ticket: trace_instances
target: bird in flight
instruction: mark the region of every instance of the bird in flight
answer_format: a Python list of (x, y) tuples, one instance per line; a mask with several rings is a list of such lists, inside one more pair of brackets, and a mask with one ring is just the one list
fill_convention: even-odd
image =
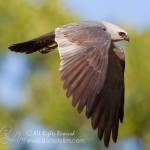
[(125, 58), (124, 50), (118, 46), (115, 42), (124, 40), (129, 41), (128, 35), (126, 31), (115, 25), (104, 21), (82, 21), (64, 25), (59, 27), (48, 33), (41, 36), (28, 41), (12, 45), (8, 48), (12, 51), (29, 54), (38, 51), (43, 54), (53, 51), (56, 48), (58, 48), (60, 59), (61, 61), (59, 70), (61, 79), (64, 82), (63, 87), (66, 91), (66, 97), (68, 98), (72, 96), (72, 107), (78, 105), (77, 109), (80, 114), (85, 106), (85, 114), (87, 118), (91, 118), (91, 122), (92, 128), (98, 130), (98, 138), (101, 140), (103, 136), (105, 146), (108, 147), (111, 135), (114, 142), (118, 141), (117, 140), (118, 134), (119, 120), (122, 124), (124, 115), (124, 80)]

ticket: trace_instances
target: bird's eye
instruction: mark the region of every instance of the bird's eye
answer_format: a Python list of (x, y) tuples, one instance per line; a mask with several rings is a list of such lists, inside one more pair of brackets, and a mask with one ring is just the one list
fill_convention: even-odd
[(106, 31), (106, 28), (103, 28), (104, 31)]
[(119, 32), (119, 35), (122, 37), (126, 35), (124, 32)]

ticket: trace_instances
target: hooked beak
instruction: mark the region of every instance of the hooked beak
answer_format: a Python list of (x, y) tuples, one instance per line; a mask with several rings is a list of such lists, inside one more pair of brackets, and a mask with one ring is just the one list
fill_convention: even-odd
[(130, 39), (128, 35), (126, 35), (122, 38), (124, 38), (124, 40), (128, 41), (129, 43)]

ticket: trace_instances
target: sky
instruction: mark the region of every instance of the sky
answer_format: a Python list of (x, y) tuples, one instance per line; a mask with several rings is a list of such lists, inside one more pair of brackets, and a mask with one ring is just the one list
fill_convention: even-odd
[[(26, 91), (26, 87), (24, 86), (22, 82), (28, 74), (27, 61), (26, 57), (23, 56), (17, 57), (14, 53), (8, 52), (9, 53), (5, 55), (5, 58), (4, 56), (1, 64), (0, 62), (0, 72), (1, 70), (0, 77), (0, 84), (1, 82), (0, 89), (0, 103), (6, 106), (11, 107), (16, 107), (20, 105), (26, 99), (23, 99), (24, 95)], [(27, 97), (26, 98), (27, 100)]]
[(83, 20), (103, 20), (113, 22), (119, 22), (119, 24), (123, 24), (128, 25), (132, 27), (135, 27), (136, 29), (141, 28), (145, 29), (149, 28), (150, 30), (150, 0), (104, 0), (62, 0), (63, 3), (67, 10), (71, 11), (75, 14), (76, 14)]

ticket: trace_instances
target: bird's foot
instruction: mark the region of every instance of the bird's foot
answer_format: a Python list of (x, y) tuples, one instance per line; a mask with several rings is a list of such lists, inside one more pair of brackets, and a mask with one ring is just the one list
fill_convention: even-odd
[(38, 51), (42, 54), (50, 53), (49, 52), (53, 50), (50, 48), (45, 48)]
[(42, 54), (45, 54), (50, 52), (54, 50), (57, 46), (58, 45), (53, 45), (55, 46), (47, 47), (46, 47), (38, 51)]
[(42, 49), (38, 51), (42, 54), (46, 54), (52, 51), (56, 48), (57, 48), (57, 44), (52, 46), (51, 46), (43, 48), (44, 49)]

